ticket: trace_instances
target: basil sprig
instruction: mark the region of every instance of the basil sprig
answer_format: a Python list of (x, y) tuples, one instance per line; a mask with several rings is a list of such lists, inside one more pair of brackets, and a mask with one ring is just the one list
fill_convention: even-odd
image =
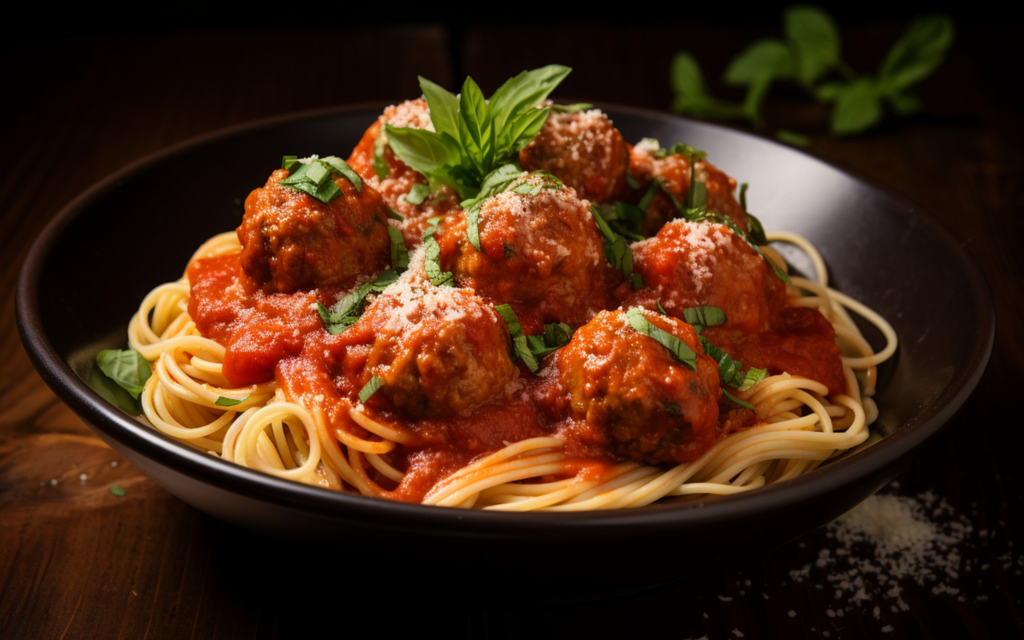
[[(746, 119), (756, 126), (762, 124), (761, 107), (772, 85), (779, 80), (795, 83), (820, 102), (833, 104), (829, 125), (831, 133), (838, 136), (860, 133), (881, 123), (885, 105), (900, 116), (910, 115), (920, 109), (920, 101), (911, 88), (933, 73), (942, 63), (953, 42), (955, 26), (949, 16), (927, 15), (913, 19), (899, 39), (887, 53), (876, 75), (860, 75), (840, 58), (841, 44), (839, 31), (829, 15), (821, 9), (809, 6), (794, 6), (786, 9), (783, 16), (783, 39), (771, 38), (755, 41), (733, 59), (725, 72), (724, 83), (747, 88), (743, 104), (716, 99), (709, 94), (696, 60), (687, 52), (677, 53), (672, 65), (673, 111), (713, 119)], [(800, 145), (806, 144), (806, 138), (788, 131), (779, 131), (777, 138)]]
[(361, 191), (362, 179), (344, 160), (335, 156), (329, 156), (323, 159), (313, 155), (308, 163), (300, 162), (296, 156), (283, 156), (282, 161), (282, 167), (290, 172), (289, 176), (279, 181), (279, 185), (305, 193), (317, 199), (325, 204), (341, 196), (341, 190), (333, 180), (333, 173), (338, 173), (350, 182), (355, 187), (357, 191)]
[(531, 371), (535, 373), (539, 368), (538, 360), (567, 344), (571, 337), (573, 332), (570, 326), (564, 323), (546, 324), (544, 334), (527, 336), (523, 334), (522, 327), (510, 304), (495, 305), (495, 309), (505, 322), (512, 340), (514, 360), (522, 360)]
[(318, 313), (328, 332), (334, 335), (338, 335), (357, 322), (362, 312), (366, 297), (372, 292), (380, 293), (391, 284), (398, 280), (399, 274), (393, 269), (388, 269), (379, 273), (374, 282), (366, 283), (348, 293), (329, 309), (318, 301), (317, 306)]
[(561, 65), (550, 65), (529, 72), (525, 71), (506, 82), (487, 100), (476, 83), (467, 77), (458, 98), (430, 80), (420, 77), (420, 85), (428, 104), (434, 131), (424, 129), (385, 127), (391, 149), (407, 165), (426, 176), (432, 185), (444, 184), (452, 188), (464, 199), (476, 198), (485, 178), (495, 169), (507, 163), (540, 132), (551, 108), (536, 108), (572, 70)]
[(602, 236), (603, 249), (607, 260), (612, 267), (621, 271), (628, 281), (630, 280), (634, 289), (641, 289), (643, 285), (642, 275), (633, 272), (633, 261), (632, 252), (622, 235), (613, 231), (596, 206), (591, 205), (591, 214)]
[[(725, 312), (721, 308), (710, 306), (689, 307), (683, 310), (684, 320), (693, 326), (703, 347), (705, 354), (711, 357), (718, 363), (720, 379), (723, 385), (727, 385), (740, 391), (745, 391), (761, 381), (768, 375), (766, 370), (751, 367), (744, 373), (742, 363), (734, 359), (723, 350), (714, 345), (702, 335), (702, 330), (706, 327), (715, 326), (726, 323), (727, 319)], [(723, 393), (733, 402), (749, 409), (754, 409), (753, 405), (737, 398), (723, 388)]]
[(632, 328), (639, 333), (646, 335), (654, 339), (671, 352), (675, 359), (682, 363), (692, 370), (696, 370), (696, 353), (684, 342), (677, 337), (661, 329), (648, 321), (639, 307), (631, 307), (626, 313), (626, 317)]

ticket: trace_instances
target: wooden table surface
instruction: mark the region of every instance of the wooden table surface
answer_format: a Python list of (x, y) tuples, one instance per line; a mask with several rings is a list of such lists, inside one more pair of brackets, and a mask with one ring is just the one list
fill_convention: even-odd
[[(282, 563), (265, 560), (279, 544), (221, 524), (168, 494), (105, 446), (40, 380), (22, 348), (14, 322), (14, 289), (21, 262), (40, 229), (80, 191), (137, 158), (202, 133), (265, 116), (366, 100), (402, 99), (418, 95), (417, 73), (451, 88), (467, 72), (488, 92), (517, 71), (556, 61), (575, 68), (560, 95), (665, 110), (671, 102), (667, 70), (673, 52), (682, 46), (698, 52), (713, 86), (730, 57), (753, 38), (778, 33), (775, 25), (737, 27), (721, 24), (606, 27), (425, 26), (173, 32), (53, 38), (36, 42), (28, 53), (16, 39), (0, 45), (10, 63), (0, 72), (6, 97), (0, 106), (0, 294), (0, 638), (311, 638), (339, 636), (354, 629), (351, 611), (388, 636), (441, 631), (441, 637), (505, 638), (594, 636), (747, 638), (1009, 638), (1022, 636), (1024, 485), (1018, 450), (1021, 413), (1015, 406), (1024, 369), (1023, 327), (1024, 148), (1022, 91), (997, 72), (998, 60), (1018, 59), (1015, 27), (962, 24), (953, 52), (941, 70), (921, 87), (925, 112), (850, 140), (812, 132), (810, 152), (917, 202), (960, 238), (982, 267), (994, 293), (998, 317), (996, 348), (980, 386), (959, 414), (884, 492), (913, 499), (926, 493), (950, 505), (943, 518), (972, 525), (948, 551), (961, 557), (957, 575), (942, 574), (944, 589), (903, 579), (897, 601), (889, 585), (869, 584), (863, 600), (836, 599), (825, 569), (816, 566), (820, 551), (837, 545), (827, 528), (704, 575), (625, 598), (555, 607), (472, 607), (457, 601), (427, 603), (430, 586), (397, 577), (392, 592), (363, 593), (351, 586), (359, 576), (327, 575), (292, 545), (277, 550)], [(898, 24), (844, 26), (844, 56), (856, 68), (874, 68), (899, 31)], [(822, 132), (826, 112), (795, 94), (779, 92), (768, 103), (768, 127)], [(554, 588), (571, 589), (571, 577), (559, 577)], [(113, 483), (125, 489), (123, 498), (109, 492)]]

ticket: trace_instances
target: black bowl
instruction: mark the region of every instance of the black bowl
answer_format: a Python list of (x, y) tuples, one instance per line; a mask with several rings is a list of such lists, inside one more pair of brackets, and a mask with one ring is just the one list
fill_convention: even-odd
[(732, 130), (657, 113), (612, 106), (605, 107), (628, 141), (652, 136), (667, 144), (682, 140), (708, 151), (717, 166), (751, 185), (749, 204), (768, 229), (796, 230), (818, 245), (828, 264), (833, 285), (881, 313), (895, 328), (902, 346), (886, 367), (878, 396), (880, 442), (796, 479), (747, 493), (696, 504), (658, 504), (636, 510), (569, 514), (513, 514), (469, 511), (390, 502), (339, 493), (282, 480), (199, 453), (135, 421), (106, 402), (83, 381), (97, 351), (126, 345), (126, 324), (143, 296), (155, 285), (178, 278), (192, 252), (209, 236), (238, 226), (245, 196), (264, 181), (285, 154), (347, 154), (381, 109), (375, 105), (314, 113), (250, 124), (184, 143), (131, 165), (78, 197), (47, 226), (28, 254), (18, 285), (18, 326), (27, 351), (46, 382), (108, 444), (168, 491), (216, 518), (254, 531), (329, 542), (338, 549), (357, 549), (385, 572), (412, 559), (456, 577), (450, 584), (471, 585), (477, 595), (539, 583), (542, 567), (558, 566), (561, 575), (574, 577), (564, 590), (576, 599), (665, 582), (725, 560), (774, 546), (835, 519), (887, 483), (915, 451), (949, 419), (976, 386), (989, 357), (994, 339), (994, 312), (988, 287), (975, 264), (948, 233), (919, 209), (794, 149)]

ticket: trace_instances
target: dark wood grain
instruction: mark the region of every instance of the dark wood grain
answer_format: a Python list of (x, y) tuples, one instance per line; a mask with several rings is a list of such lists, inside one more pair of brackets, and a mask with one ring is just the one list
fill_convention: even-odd
[[(36, 56), (5, 68), (1, 79), (11, 98), (0, 103), (0, 301), (0, 638), (333, 638), (348, 631), (347, 611), (372, 620), (381, 633), (495, 638), (609, 636), (736, 638), (735, 629), (748, 638), (948, 638), (1022, 637), (1024, 491), (1019, 462), (1019, 381), (1024, 373), (1024, 258), (1018, 244), (1024, 233), (1024, 98), (998, 75), (996, 63), (1012, 53), (1016, 36), (1010, 27), (968, 25), (943, 69), (920, 88), (927, 109), (913, 120), (893, 121), (859, 138), (838, 140), (823, 134), (826, 111), (795, 93), (774, 93), (767, 109), (767, 133), (781, 126), (811, 134), (810, 152), (917, 202), (955, 234), (978, 261), (992, 288), (998, 314), (997, 347), (980, 387), (955, 420), (913, 461), (890, 492), (906, 497), (934, 491), (975, 527), (956, 549), (971, 568), (949, 582), (961, 592), (933, 594), (930, 585), (902, 584), (906, 612), (875, 587), (859, 605), (835, 599), (821, 572), (800, 583), (791, 576), (835, 544), (823, 529), (777, 549), (762, 549), (751, 531), (749, 556), (702, 576), (610, 601), (554, 607), (466, 607), (396, 575), (389, 588), (366, 592), (358, 564), (312, 558), (302, 545), (257, 537), (221, 524), (170, 496), (108, 449), (51, 393), (32, 368), (14, 330), (14, 285), (23, 255), (43, 225), (80, 191), (133, 160), (194, 135), (257, 118), (337, 104), (417, 96), (417, 73), (452, 87), (456, 68), (473, 76), (487, 92), (519, 70), (557, 61), (574, 67), (563, 96), (666, 110), (671, 100), (667, 79), (669, 59), (680, 47), (698, 52), (715, 92), (729, 93), (715, 82), (731, 56), (753, 38), (775, 33), (775, 26), (686, 25), (679, 26), (477, 27), (381, 27), (302, 31), (191, 32), (54, 39), (35, 47)], [(896, 25), (843, 28), (846, 58), (858, 68), (872, 68), (899, 32)], [(572, 576), (558, 576), (557, 567), (536, 567), (549, 588), (572, 591)], [(608, 562), (650, 561), (652, 550), (609, 550)], [(7, 42), (2, 50), (12, 56), (20, 44)], [(114, 483), (126, 490), (123, 498), (109, 492)]]

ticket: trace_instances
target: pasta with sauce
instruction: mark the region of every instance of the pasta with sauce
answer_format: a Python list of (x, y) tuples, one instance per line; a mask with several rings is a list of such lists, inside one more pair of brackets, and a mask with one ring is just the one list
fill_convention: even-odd
[[(564, 511), (637, 507), (667, 498), (690, 499), (745, 491), (807, 473), (834, 456), (865, 443), (878, 412), (872, 400), (879, 365), (896, 351), (896, 335), (882, 317), (828, 286), (823, 259), (805, 239), (790, 233), (766, 234), (764, 240), (797, 245), (815, 264), (815, 279), (794, 277), (776, 250), (755, 240), (760, 225), (735, 198), (736, 183), (689, 147), (662, 148), (652, 139), (629, 145), (608, 117), (598, 109), (554, 110), (541, 98), (528, 107), (551, 110), (506, 164), (485, 178), (476, 201), (459, 193), (461, 183), (439, 181), (413, 168), (399, 153), (407, 130), (434, 131), (428, 99), (388, 107), (344, 162), (334, 158), (290, 158), (247, 198), (240, 228), (212, 238), (196, 251), (182, 280), (157, 287), (145, 298), (129, 326), (129, 343), (153, 368), (141, 396), (143, 415), (153, 427), (189, 446), (282, 478), (381, 498), (469, 508)], [(851, 311), (880, 328), (888, 344), (876, 355), (852, 320)]]

